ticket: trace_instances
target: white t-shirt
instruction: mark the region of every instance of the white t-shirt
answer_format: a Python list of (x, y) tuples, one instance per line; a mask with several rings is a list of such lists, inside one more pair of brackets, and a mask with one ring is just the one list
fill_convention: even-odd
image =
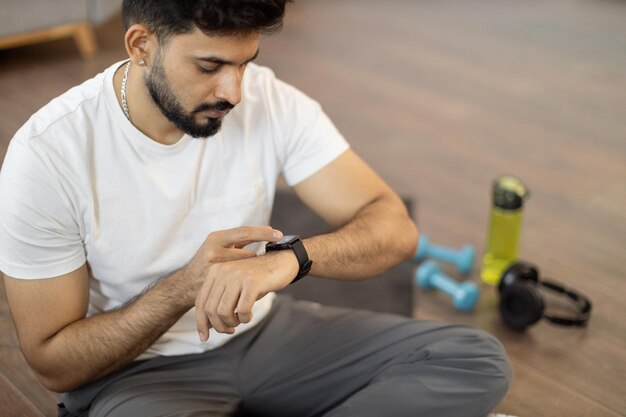
[[(30, 118), (11, 141), (0, 175), (0, 270), (12, 277), (24, 279), (50, 278), (71, 272), (87, 262), (90, 279), (90, 302), (88, 316), (115, 308), (139, 293), (154, 281), (182, 267), (190, 261), (210, 232), (245, 225), (268, 225), (278, 176), (282, 173), (289, 185), (295, 185), (324, 167), (348, 149), (348, 145), (317, 103), (293, 87), (276, 79), (271, 70), (250, 63), (242, 82), (242, 102), (225, 117), (221, 132), (209, 139), (194, 139), (186, 135), (174, 145), (163, 145), (145, 136), (128, 121), (118, 103), (113, 86), (113, 74), (122, 63), (117, 64), (53, 100)], [(193, 308), (139, 358), (202, 352), (222, 345), (234, 336), (211, 332), (208, 341), (201, 344), (196, 330), (195, 313)], [(254, 326), (269, 312), (274, 296), (272, 292), (255, 304), (253, 322), (237, 326), (236, 335)]]

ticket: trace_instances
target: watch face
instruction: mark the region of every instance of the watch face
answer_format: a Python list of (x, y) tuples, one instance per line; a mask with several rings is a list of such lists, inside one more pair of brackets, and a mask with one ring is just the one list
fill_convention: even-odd
[(295, 235), (285, 235), (282, 239), (277, 242), (273, 243), (276, 245), (281, 245), (289, 243), (296, 240), (299, 236)]
[(280, 241), (276, 242), (268, 242), (266, 245), (266, 251), (286, 250), (292, 248), (292, 244), (298, 241), (299, 237), (298, 235), (285, 235)]

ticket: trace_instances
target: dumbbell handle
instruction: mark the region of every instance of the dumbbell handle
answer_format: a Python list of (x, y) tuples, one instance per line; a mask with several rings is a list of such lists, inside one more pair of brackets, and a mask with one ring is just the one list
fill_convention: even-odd
[(431, 277), (431, 281), (433, 286), (434, 287), (441, 290), (453, 296), (459, 288), (460, 284), (448, 277), (444, 274), (439, 272), (435, 272)]
[(467, 281), (460, 283), (445, 275), (434, 261), (427, 261), (418, 267), (416, 275), (419, 286), (426, 289), (438, 289), (449, 295), (453, 299), (453, 303), (456, 309), (462, 311), (471, 311), (478, 300), (480, 294), (479, 289), (474, 283)]
[(433, 244), (430, 244), (428, 250), (429, 254), (431, 257), (439, 259), (443, 261), (454, 263), (457, 261), (457, 257), (459, 252), (459, 250)]
[(419, 262), (426, 258), (432, 258), (455, 264), (459, 273), (466, 275), (471, 271), (475, 258), (475, 250), (470, 244), (457, 249), (451, 248), (444, 246), (432, 244), (426, 235), (421, 235), (418, 247), (418, 251), (413, 259), (414, 262)]

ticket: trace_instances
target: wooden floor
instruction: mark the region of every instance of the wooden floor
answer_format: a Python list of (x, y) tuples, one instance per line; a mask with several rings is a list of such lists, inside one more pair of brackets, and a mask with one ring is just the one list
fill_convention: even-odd
[[(474, 324), (496, 335), (506, 346), (516, 372), (512, 388), (497, 411), (523, 417), (626, 416), (626, 29), (626, 2), (605, 0), (508, 1), (504, 0), (447, 1), (301, 0), (290, 7), (284, 31), (264, 41), (259, 62), (272, 66), (278, 75), (318, 99), (354, 147), (396, 190), (418, 200), (417, 214), (420, 231), (440, 243), (455, 246), (470, 243), (482, 251), (486, 240), (490, 181), (501, 172), (519, 175), (533, 192), (525, 211), (521, 257), (538, 265), (543, 275), (557, 279), (589, 295), (594, 303), (594, 315), (588, 329), (561, 329), (542, 322), (523, 335), (505, 330), (498, 320), (496, 291), (485, 286), (475, 314), (455, 314), (445, 296), (415, 292), (415, 317)], [(115, 20), (97, 31), (103, 50), (90, 62), (82, 62), (71, 40), (0, 52), (0, 158), (13, 134), (33, 112), (55, 96), (124, 57), (121, 26)], [(0, 385), (14, 387), (17, 396), (30, 382), (16, 343), (5, 302), (0, 304), (3, 355), (7, 354)], [(31, 398), (35, 408), (25, 415), (54, 415), (54, 394)], [(478, 271), (470, 277), (478, 282)]]

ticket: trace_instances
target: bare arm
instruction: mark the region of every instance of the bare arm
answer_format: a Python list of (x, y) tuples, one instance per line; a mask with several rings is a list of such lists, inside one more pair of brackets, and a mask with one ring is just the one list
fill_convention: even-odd
[(352, 151), (347, 151), (334, 162), (310, 178), (297, 185), (295, 191), (303, 201), (337, 230), (331, 233), (306, 239), (304, 243), (310, 258), (314, 260), (312, 274), (323, 277), (352, 280), (370, 277), (381, 273), (416, 254), (417, 230), (400, 198)]
[(211, 234), (189, 264), (184, 268), (164, 278), (121, 308), (86, 318), (89, 296), (89, 285), (86, 265), (68, 274), (50, 279), (36, 280), (15, 279), (5, 275), (5, 283), (8, 299), (24, 355), (43, 385), (54, 391), (60, 392), (69, 391), (118, 369), (129, 363), (142, 353), (194, 305), (198, 284), (212, 265), (224, 261), (255, 256), (254, 252), (241, 249), (244, 245), (253, 241), (277, 240), (271, 228), (239, 228)]
[(183, 302), (185, 298), (176, 282), (182, 280), (182, 272), (175, 273), (163, 280), (125, 307), (85, 319), (89, 297), (87, 269), (84, 265), (71, 273), (51, 279), (39, 280), (22, 280), (4, 276), (8, 297), (25, 357), (38, 376), (43, 385), (54, 391), (61, 392), (71, 390), (84, 383), (98, 378), (132, 361), (155, 341), (191, 307)]
[[(295, 191), (304, 202), (337, 230), (331, 233), (306, 239), (304, 244), (313, 263), (312, 274), (323, 277), (351, 280), (361, 279), (381, 273), (415, 254), (417, 245), (417, 230), (400, 198), (352, 151), (347, 151), (333, 162), (295, 187)], [(206, 338), (211, 327), (219, 332), (232, 333), (238, 324), (250, 322), (253, 303), (268, 292), (279, 290), (289, 285), (298, 272), (298, 262), (292, 251), (281, 251), (258, 257), (219, 264), (208, 273), (196, 300), (197, 327), (202, 339)]]

